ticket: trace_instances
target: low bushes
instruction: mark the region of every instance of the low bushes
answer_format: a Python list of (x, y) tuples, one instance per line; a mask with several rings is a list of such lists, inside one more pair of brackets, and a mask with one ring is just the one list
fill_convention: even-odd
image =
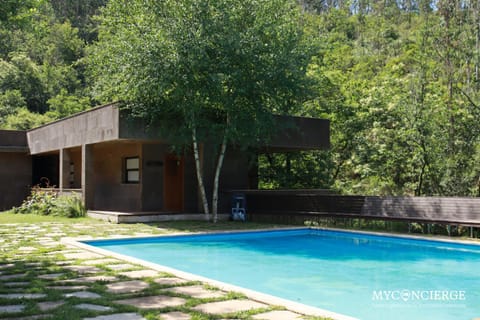
[(46, 215), (67, 217), (71, 218), (78, 217), (84, 217), (86, 214), (86, 210), (83, 204), (80, 196), (74, 194), (66, 195), (60, 195), (56, 192), (49, 189), (44, 189), (36, 187), (32, 189), (30, 196), (24, 201), (20, 207), (13, 208), (13, 213), (26, 214), (31, 214)]

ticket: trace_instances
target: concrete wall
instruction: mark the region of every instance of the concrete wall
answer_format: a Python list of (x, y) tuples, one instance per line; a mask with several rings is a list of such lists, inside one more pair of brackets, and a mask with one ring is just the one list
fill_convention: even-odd
[(11, 207), (20, 205), (24, 199), (28, 196), (32, 178), (32, 165), (30, 156), (28, 154), (28, 149), (27, 145), (26, 132), (22, 131), (18, 131), (0, 130), (0, 211), (10, 209)]
[(31, 154), (37, 154), (67, 148), (79, 146), (83, 144), (89, 144), (96, 143), (118, 139), (119, 135), (119, 109), (114, 105), (107, 105), (90, 110), (31, 130), (27, 132), (28, 143)]
[(124, 162), (125, 157), (141, 157), (142, 153), (141, 143), (135, 142), (117, 142), (113, 143), (107, 143), (97, 144), (93, 146), (93, 151), (94, 195), (93, 208), (88, 209), (103, 210), (132, 211), (142, 211), (142, 199), (141, 195), (142, 187), (141, 183), (136, 184), (128, 183), (124, 183)]
[(0, 152), (0, 176), (1, 180), (0, 185), (0, 211), (9, 209), (15, 206), (19, 206), (26, 197), (28, 196), (30, 189), (32, 177), (32, 165), (30, 156), (26, 153), (6, 152)]

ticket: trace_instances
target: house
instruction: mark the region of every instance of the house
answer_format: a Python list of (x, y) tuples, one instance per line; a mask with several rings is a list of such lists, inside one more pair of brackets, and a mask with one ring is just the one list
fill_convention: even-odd
[[(181, 155), (171, 153), (168, 141), (146, 131), (140, 120), (132, 121), (117, 104), (107, 104), (48, 124), (28, 131), (0, 131), (0, 211), (18, 205), (28, 194), (30, 187), (38, 184), (54, 186), (61, 191), (76, 190), (81, 193), (87, 209), (92, 210), (134, 212), (178, 212), (193, 213), (201, 211), (193, 154), (189, 152)], [(297, 129), (285, 129), (264, 148), (270, 152), (315, 149), (329, 148), (329, 120), (295, 117), (278, 117), (279, 121), (291, 121)], [(234, 148), (228, 148), (221, 176), (219, 209), (227, 213), (230, 201), (229, 189), (253, 189), (257, 188), (256, 169), (244, 153)], [(211, 190), (211, 183), (214, 172), (214, 163), (207, 152), (202, 152), (202, 166), (207, 190)]]

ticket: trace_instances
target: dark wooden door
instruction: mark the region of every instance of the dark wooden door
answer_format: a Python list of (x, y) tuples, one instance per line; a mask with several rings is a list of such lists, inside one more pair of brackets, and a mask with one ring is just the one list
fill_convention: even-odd
[(168, 154), (165, 156), (164, 175), (164, 211), (183, 212), (184, 190), (184, 162), (182, 157), (179, 157), (173, 154)]

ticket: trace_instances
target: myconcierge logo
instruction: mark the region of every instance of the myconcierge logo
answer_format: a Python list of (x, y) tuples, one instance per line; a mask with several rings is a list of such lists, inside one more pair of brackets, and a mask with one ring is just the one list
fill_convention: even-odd
[(374, 290), (372, 293), (372, 301), (401, 301), (405, 302), (414, 301), (440, 301), (444, 302), (449, 301), (466, 301), (466, 291), (462, 290), (420, 290), (401, 289), (397, 290)]

